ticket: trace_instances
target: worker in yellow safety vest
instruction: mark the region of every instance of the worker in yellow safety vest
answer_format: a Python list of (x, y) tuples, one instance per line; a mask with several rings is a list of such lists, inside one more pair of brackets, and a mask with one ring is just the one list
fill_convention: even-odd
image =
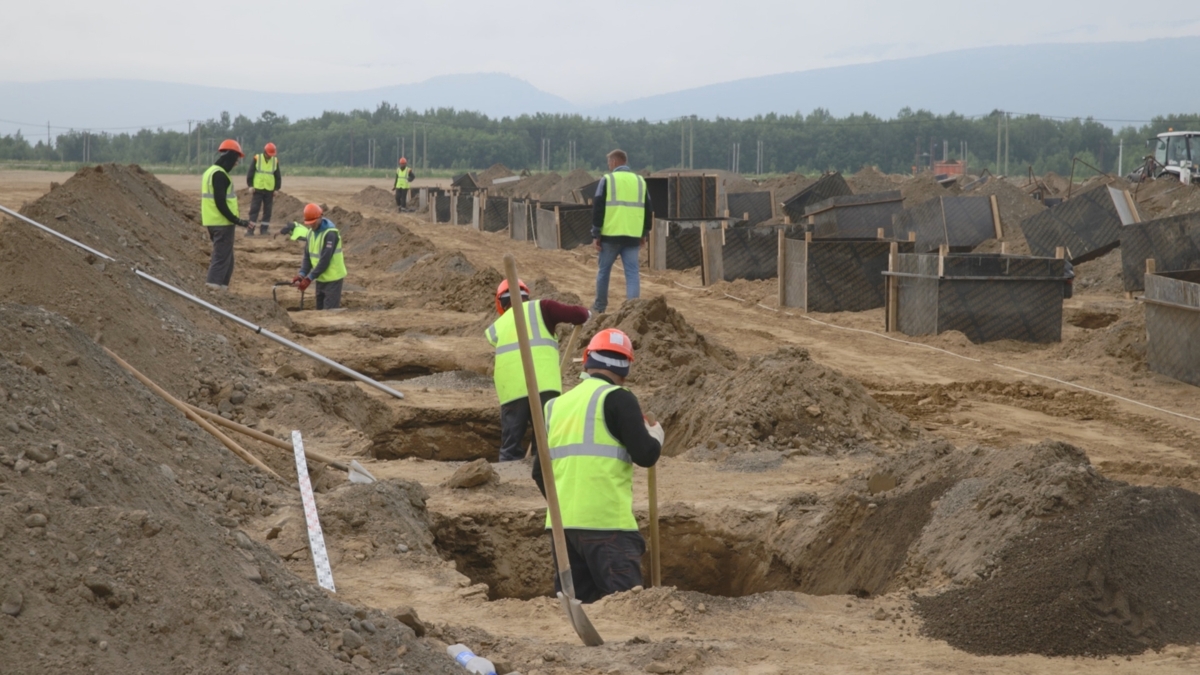
[[(576, 596), (585, 603), (642, 585), (641, 558), (647, 550), (632, 509), (633, 464), (648, 468), (656, 465), (661, 454), (664, 434), (661, 424), (646, 422), (636, 396), (623, 385), (633, 362), (633, 346), (628, 335), (615, 328), (601, 330), (591, 339), (584, 353), (585, 378), (570, 391), (546, 403), (545, 410), (551, 467), (560, 508)], [(544, 495), (545, 489), (539, 463), (534, 463), (533, 476)], [(549, 513), (544, 528), (551, 530)]]
[(246, 226), (248, 221), (240, 219), (237, 198), (229, 173), (244, 156), (240, 145), (235, 139), (226, 139), (217, 147), (220, 154), (215, 162), (202, 174), (201, 197), (201, 223), (209, 234), (212, 245), (210, 264), (206, 279), (206, 287), (216, 290), (228, 290), (234, 267), (234, 235), (236, 226)]
[(639, 251), (648, 239), (653, 217), (652, 206), (645, 179), (633, 172), (628, 165), (628, 156), (624, 151), (616, 149), (607, 154), (609, 171), (600, 179), (593, 203), (592, 226), (592, 238), (599, 256), (596, 283), (596, 299), (591, 309), (599, 315), (607, 310), (609, 281), (612, 267), (618, 257), (622, 259), (626, 285), (626, 300), (638, 298), (640, 294)]
[(273, 207), (273, 200), (276, 192), (281, 189), (282, 179), (275, 143), (267, 143), (264, 147), (264, 153), (254, 155), (247, 173), (247, 185), (253, 190), (249, 214), (249, 223), (246, 236), (253, 236), (261, 206), (262, 220), (259, 224), (260, 234), (268, 234)]
[(304, 208), (304, 224), (308, 228), (307, 243), (299, 273), (292, 279), (292, 284), (304, 292), (314, 280), (316, 284), (316, 310), (339, 309), (343, 285), (343, 281), (347, 274), (340, 234), (334, 223), (323, 216), (323, 209), (315, 203), (309, 203)]
[[(486, 339), (495, 350), (494, 382), (501, 409), (501, 445), (499, 456), (501, 462), (518, 460), (524, 457), (522, 444), (532, 418), (526, 383), (517, 336), (515, 317), (511, 310), (510, 288), (507, 280), (502, 280), (495, 292), (495, 305), (499, 317), (485, 332)], [(543, 404), (562, 393), (562, 380), (559, 363), (559, 348), (555, 330), (561, 324), (582, 325), (592, 316), (588, 309), (582, 306), (568, 305), (547, 299), (524, 302), (537, 382)], [(526, 301), (529, 296), (529, 289), (523, 281), (519, 281), (519, 292)]]
[(401, 157), (398, 161), (398, 167), (396, 172), (395, 181), (393, 189), (395, 198), (396, 205), (401, 213), (412, 210), (407, 207), (407, 197), (411, 183), (416, 177), (414, 172), (408, 167), (406, 157)]

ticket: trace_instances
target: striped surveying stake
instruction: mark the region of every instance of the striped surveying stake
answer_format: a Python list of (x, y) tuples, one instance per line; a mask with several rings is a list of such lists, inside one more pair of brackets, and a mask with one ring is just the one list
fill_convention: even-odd
[(318, 584), (331, 592), (336, 592), (331, 569), (318, 516), (313, 490), (308, 472), (301, 433), (297, 430), (292, 430), (292, 441), (300, 489), (307, 527), (307, 532)]

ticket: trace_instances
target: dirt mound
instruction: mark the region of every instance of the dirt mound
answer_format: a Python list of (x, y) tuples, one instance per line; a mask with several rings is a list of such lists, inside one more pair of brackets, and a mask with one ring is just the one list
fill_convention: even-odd
[(494, 193), (499, 196), (545, 200), (542, 196), (554, 188), (563, 178), (553, 171), (548, 173), (531, 175), (513, 183), (495, 186), (489, 190), (489, 194)]
[[(306, 203), (282, 191), (276, 191), (272, 208), (272, 222), (281, 225), (295, 221), (303, 221), (303, 209)], [(237, 191), (240, 216), (247, 219), (252, 198), (252, 189), (244, 188)], [(189, 208), (198, 214), (198, 205), (190, 203)]]
[(332, 600), (310, 581), (291, 574), (275, 554), (237, 530), (245, 521), (299, 501), (295, 489), (252, 470), (117, 367), (84, 333), (60, 316), (36, 308), (0, 305), (0, 409), (10, 422), (0, 454), (0, 562), (5, 610), (5, 665), (14, 672), (171, 672), (185, 664), (190, 673), (313, 671), (336, 673), (401, 666), (416, 672), (454, 672), (453, 665), (394, 618)]
[(786, 201), (814, 183), (818, 180), (801, 174), (791, 173), (781, 177), (766, 180), (761, 185), (761, 189), (774, 189), (776, 203)]
[(851, 176), (846, 177), (846, 181), (855, 194), (860, 194), (889, 191), (898, 189), (898, 181), (893, 177), (883, 173), (876, 167), (867, 165)]
[(1040, 525), (1035, 531), (1012, 542), (997, 562), (997, 570), (988, 580), (917, 601), (918, 610), (924, 618), (923, 633), (971, 653), (994, 655), (1036, 653), (1051, 656), (1097, 656), (1138, 653), (1170, 644), (1193, 645), (1200, 642), (1200, 568), (1194, 563), (1200, 554), (1200, 495), (1177, 488), (1148, 488), (1109, 483), (1103, 495), (1073, 512)]
[(516, 175), (507, 167), (501, 163), (496, 163), (478, 175), (480, 185), (484, 187), (490, 187), (495, 179), (510, 177)]
[(1077, 291), (1085, 291), (1121, 295), (1124, 291), (1122, 268), (1122, 254), (1118, 248), (1101, 257), (1078, 265), (1074, 267), (1075, 276), (1074, 287)]
[(397, 209), (393, 192), (374, 186), (369, 186), (355, 194), (352, 198), (358, 205), (367, 208), (371, 208), (390, 211), (394, 211)]
[[(1016, 255), (1030, 255), (1030, 250), (1020, 227), (1022, 221), (1045, 210), (1045, 206), (1008, 181), (992, 176), (990, 181), (967, 194), (973, 196), (996, 197), (1005, 242), (1009, 243), (1009, 253)], [(998, 253), (1000, 249), (999, 241), (990, 240), (976, 249), (979, 253)]]
[(672, 362), (674, 377), (670, 386), (659, 389), (647, 400), (646, 407), (656, 412), (669, 430), (665, 452), (672, 455), (700, 446), (719, 453), (752, 450), (797, 450), (802, 454), (831, 454), (857, 442), (896, 437), (907, 429), (907, 420), (876, 403), (860, 383), (811, 360), (806, 349), (787, 345), (770, 354), (753, 357), (732, 371), (715, 369), (700, 359)]
[(454, 311), (479, 313), (490, 312), (494, 313), (495, 291), (503, 276), (492, 267), (477, 268), (460, 251), (440, 252), (420, 259), (403, 273), (401, 283), (407, 291), (411, 291), (423, 307), (448, 309)]
[(575, 202), (573, 191), (596, 180), (592, 174), (583, 169), (576, 169), (563, 178), (551, 188), (543, 190), (542, 199), (548, 201)]
[(904, 208), (912, 208), (938, 197), (952, 196), (961, 192), (956, 185), (953, 189), (948, 189), (937, 182), (932, 173), (924, 172), (900, 184)]
[(341, 222), (349, 222), (351, 234), (346, 235), (345, 251), (348, 261), (352, 264), (378, 270), (403, 271), (420, 259), (436, 251), (436, 246), (429, 240), (396, 223), (373, 217), (365, 217), (357, 212), (343, 212), (338, 206), (331, 211), (340, 216), (345, 215), (345, 221), (334, 221), (342, 232)]

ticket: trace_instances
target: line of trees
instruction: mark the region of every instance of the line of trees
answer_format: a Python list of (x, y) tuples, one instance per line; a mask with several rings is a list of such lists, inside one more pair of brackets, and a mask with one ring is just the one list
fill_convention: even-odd
[(207, 167), (222, 138), (238, 138), (250, 154), (269, 141), (277, 144), (283, 162), (298, 166), (391, 168), (403, 151), (412, 166), (439, 169), (481, 169), (498, 162), (517, 170), (541, 168), (543, 139), (549, 139), (551, 168), (561, 171), (570, 167), (569, 141), (575, 141), (575, 166), (595, 171), (605, 167), (605, 154), (617, 146), (628, 151), (635, 167), (657, 169), (680, 167), (730, 169), (734, 142), (742, 145), (740, 168), (747, 170), (755, 165), (757, 141), (763, 141), (762, 164), (766, 173), (852, 171), (871, 164), (886, 172), (905, 172), (929, 162), (929, 157), (959, 159), (964, 142), (971, 170), (1004, 171), (1003, 155), (997, 167), (997, 134), (1008, 126), (1000, 145), (1001, 154), (1007, 152), (1009, 172), (1069, 172), (1073, 156), (1115, 173), (1121, 143), (1126, 173), (1150, 150), (1147, 141), (1166, 129), (1200, 129), (1200, 114), (1161, 116), (1142, 126), (1114, 129), (1092, 119), (1059, 120), (1034, 115), (1006, 117), (1001, 111), (974, 118), (903, 109), (891, 120), (865, 114), (837, 118), (821, 108), (806, 115), (764, 115), (749, 119), (679, 119), (661, 122), (589, 119), (577, 115), (541, 114), (494, 120), (476, 112), (441, 109), (419, 112), (382, 103), (373, 111), (332, 112), (294, 121), (267, 110), (256, 119), (225, 113), (186, 132), (160, 129), (117, 134), (75, 131), (59, 134), (53, 147), (40, 140), (33, 144), (18, 133), (0, 138), (0, 160), (131, 163)]

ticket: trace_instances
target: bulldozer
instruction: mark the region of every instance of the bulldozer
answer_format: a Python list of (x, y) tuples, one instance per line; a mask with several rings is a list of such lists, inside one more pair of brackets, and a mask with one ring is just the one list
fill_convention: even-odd
[(1155, 140), (1155, 153), (1151, 156), (1147, 156), (1145, 163), (1130, 175), (1130, 179), (1141, 180), (1148, 178), (1159, 178), (1170, 175), (1185, 184), (1200, 183), (1200, 131), (1170, 131), (1158, 134)]

